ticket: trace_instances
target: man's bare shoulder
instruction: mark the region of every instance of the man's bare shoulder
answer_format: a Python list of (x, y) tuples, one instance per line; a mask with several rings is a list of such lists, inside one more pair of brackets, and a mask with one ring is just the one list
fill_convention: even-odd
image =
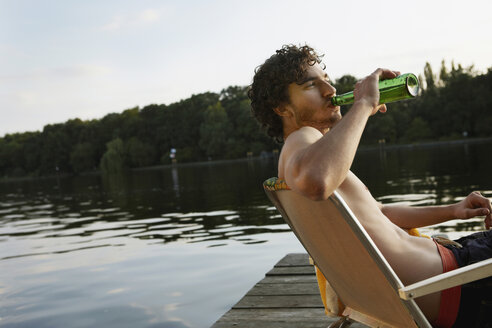
[(284, 147), (291, 148), (296, 148), (294, 149), (302, 148), (314, 143), (318, 140), (323, 136), (320, 131), (312, 127), (307, 126), (299, 129), (292, 133), (286, 138), (285, 142)]
[(299, 155), (305, 149), (316, 142), (323, 136), (320, 131), (314, 128), (310, 127), (302, 127), (289, 135), (286, 139), (282, 148), (279, 160), (279, 177), (284, 177), (284, 169), (292, 159)]

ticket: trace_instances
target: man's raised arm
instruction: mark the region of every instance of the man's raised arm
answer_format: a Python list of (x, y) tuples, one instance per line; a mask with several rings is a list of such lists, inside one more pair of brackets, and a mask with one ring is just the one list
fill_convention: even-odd
[(284, 166), (279, 169), (279, 175), (283, 175), (283, 177), (291, 188), (314, 200), (323, 200), (328, 198), (345, 179), (352, 163), (362, 134), (369, 117), (379, 111), (383, 112), (387, 111), (385, 105), (378, 105), (379, 99), (378, 80), (382, 79), (393, 78), (399, 73), (385, 69), (379, 69), (357, 83), (354, 91), (355, 101), (350, 110), (338, 124), (324, 135), (313, 127), (304, 127), (292, 133), (286, 141), (283, 150)]

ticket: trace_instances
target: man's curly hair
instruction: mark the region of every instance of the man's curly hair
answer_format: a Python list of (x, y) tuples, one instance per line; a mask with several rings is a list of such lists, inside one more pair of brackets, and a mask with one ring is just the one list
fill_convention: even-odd
[(256, 68), (253, 82), (248, 91), (248, 95), (251, 101), (252, 112), (254, 116), (266, 130), (267, 134), (279, 143), (283, 141), (283, 130), (281, 118), (274, 112), (274, 108), (289, 102), (288, 85), (292, 83), (302, 81), (305, 77), (307, 68), (321, 62), (322, 55), (318, 55), (313, 48), (306, 45), (298, 47), (294, 45), (285, 45), (260, 66)]

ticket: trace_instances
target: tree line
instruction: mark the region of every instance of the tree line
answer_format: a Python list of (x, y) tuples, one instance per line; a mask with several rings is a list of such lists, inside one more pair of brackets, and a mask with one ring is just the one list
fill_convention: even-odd
[[(175, 160), (180, 163), (208, 160), (231, 159), (268, 154), (281, 147), (265, 135), (251, 115), (250, 104), (247, 94), (247, 87), (231, 86), (218, 93), (209, 92), (192, 96), (187, 99), (168, 105), (151, 104), (142, 108), (137, 107), (109, 114), (100, 119), (85, 121), (73, 119), (63, 123), (46, 125), (42, 131), (8, 134), (0, 139), (0, 177), (39, 176), (60, 173), (79, 173), (100, 169), (104, 172), (114, 172), (128, 168), (137, 168), (171, 163), (175, 151)], [(430, 65), (426, 63), (423, 77), (419, 76), (422, 85), (420, 98), (388, 105), (389, 111), (384, 115), (376, 115), (371, 118), (361, 141), (363, 145), (375, 144), (383, 140), (388, 144), (413, 143), (430, 140), (447, 140), (468, 137), (490, 137), (492, 133), (492, 67), (485, 73), (477, 73), (472, 67), (454, 66), (453, 62), (449, 70), (443, 60), (439, 73), (434, 73)], [(339, 94), (352, 90), (357, 80), (354, 76), (345, 75), (333, 82)]]
[(363, 137), (362, 144), (373, 144), (383, 139), (388, 143), (395, 144), (417, 143), (425, 141), (450, 140), (465, 138), (492, 137), (492, 67), (484, 74), (477, 73), (472, 66), (464, 68), (451, 62), (451, 68), (448, 70), (443, 60), (438, 73), (434, 73), (429, 63), (424, 66), (424, 76), (418, 76), (422, 86), (420, 96), (410, 101), (393, 103), (388, 105), (389, 111), (384, 115), (376, 115), (370, 119)]

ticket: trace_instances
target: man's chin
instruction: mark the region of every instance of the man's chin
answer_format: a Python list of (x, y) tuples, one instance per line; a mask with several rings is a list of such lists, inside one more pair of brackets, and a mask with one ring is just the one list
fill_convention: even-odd
[(342, 118), (342, 116), (340, 112), (335, 113), (331, 118), (330, 117), (329, 124), (331, 124), (331, 127), (335, 126)]
[(341, 116), (339, 117), (332, 117), (328, 120), (323, 122), (313, 123), (309, 124), (309, 126), (313, 127), (323, 132), (324, 130), (325, 132), (331, 129), (341, 120)]

